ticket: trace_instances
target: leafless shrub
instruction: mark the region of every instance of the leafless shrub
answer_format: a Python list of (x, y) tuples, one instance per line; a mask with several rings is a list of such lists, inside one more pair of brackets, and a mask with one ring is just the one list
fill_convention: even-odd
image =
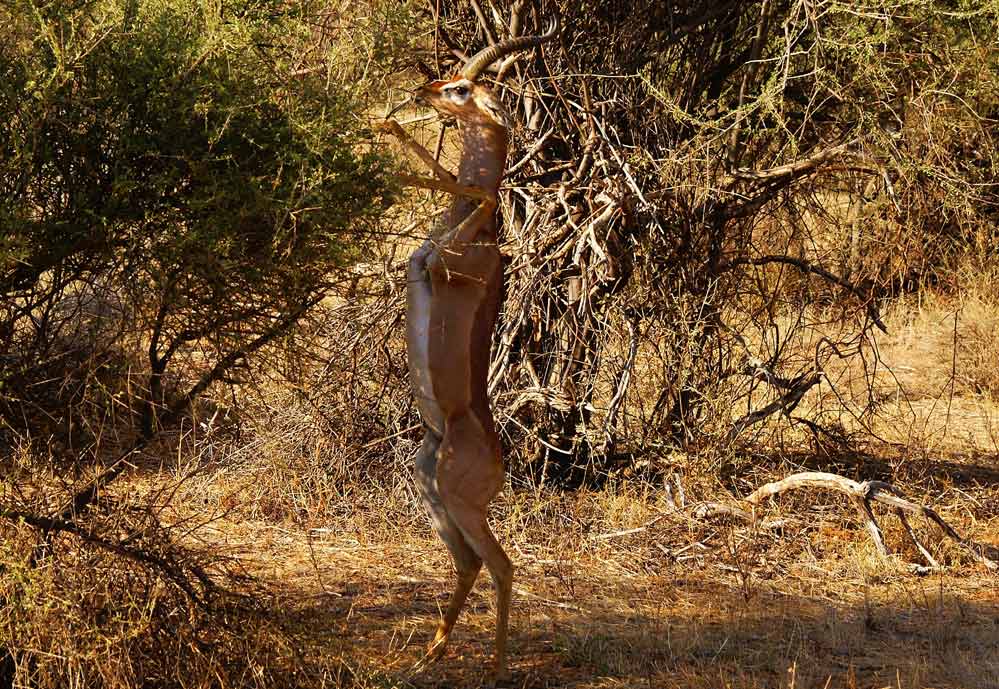
[[(490, 380), (499, 419), (519, 472), (546, 479), (599, 481), (609, 471), (670, 446), (727, 448), (750, 439), (767, 422), (781, 419), (830, 436), (839, 432), (823, 425), (826, 397), (865, 425), (878, 406), (873, 382), (879, 365), (873, 328), (884, 328), (876, 298), (940, 279), (960, 256), (973, 255), (988, 233), (997, 202), (991, 180), (993, 125), (984, 112), (995, 105), (984, 86), (996, 78), (981, 52), (915, 68), (895, 56), (914, 50), (932, 60), (910, 31), (913, 20), (935, 27), (950, 20), (932, 8), (871, 3), (862, 14), (829, 4), (818, 15), (804, 2), (755, 3), (620, 4), (488, 3), (490, 11), (470, 14), (461, 2), (434, 4), (435, 42), (419, 70), (448, 72), (458, 54), (495, 36), (539, 27), (554, 13), (563, 18), (561, 44), (500, 67), (495, 76), (518, 122), (502, 202), (507, 268), (506, 306), (496, 339)], [(992, 16), (983, 9), (952, 26), (958, 41), (973, 42)], [(961, 155), (971, 136), (984, 143), (983, 154)], [(965, 95), (976, 99), (971, 107), (956, 105)], [(940, 89), (944, 72), (955, 86)]]

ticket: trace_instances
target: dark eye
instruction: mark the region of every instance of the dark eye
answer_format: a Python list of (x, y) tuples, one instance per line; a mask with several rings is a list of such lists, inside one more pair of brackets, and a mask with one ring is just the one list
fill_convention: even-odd
[(468, 88), (464, 86), (457, 86), (452, 89), (452, 92), (459, 96), (464, 96), (468, 94)]

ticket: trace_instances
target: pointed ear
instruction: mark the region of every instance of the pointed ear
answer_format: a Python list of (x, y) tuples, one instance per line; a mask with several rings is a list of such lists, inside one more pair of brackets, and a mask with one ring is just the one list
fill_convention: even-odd
[(464, 78), (459, 74), (457, 74), (450, 79), (436, 80), (432, 81), (424, 86), (423, 88), (430, 90), (438, 91), (446, 85)]

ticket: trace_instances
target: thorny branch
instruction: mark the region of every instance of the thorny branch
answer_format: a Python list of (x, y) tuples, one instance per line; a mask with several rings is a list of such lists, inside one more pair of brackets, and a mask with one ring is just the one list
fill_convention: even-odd
[[(0, 506), (0, 518), (15, 523), (23, 523), (47, 533), (59, 532), (72, 534), (82, 541), (143, 565), (151, 566), (176, 585), (193, 601), (202, 608), (207, 606), (206, 595), (214, 590), (214, 584), (208, 575), (198, 565), (191, 563), (181, 563), (155, 554), (148, 549), (137, 548), (121, 542), (116, 542), (103, 537), (72, 521), (59, 518), (51, 518), (11, 509)], [(192, 585), (188, 572), (200, 583), (203, 593), (199, 593)]]
[(443, 37), (435, 57), (445, 76), (456, 68), (454, 47), (471, 52), (492, 41), (543, 30), (556, 13), (564, 26), (556, 42), (493, 65), (494, 85), (512, 115), (511, 151), (500, 199), (501, 249), (506, 258), (504, 308), (495, 338), (488, 384), (514, 472), (572, 482), (599, 480), (667, 447), (728, 448), (762, 437), (800, 423), (824, 437), (838, 437), (826, 424), (830, 411), (845, 412), (867, 430), (882, 404), (875, 390), (882, 366), (875, 332), (888, 330), (878, 305), (898, 284), (880, 278), (878, 231), (902, 222), (900, 190), (919, 163), (904, 160), (906, 134), (889, 139), (870, 119), (883, 104), (897, 120), (903, 114), (896, 105), (843, 91), (859, 69), (828, 16), (818, 17), (801, 1), (670, 5), (643, 3), (625, 8), (599, 3), (588, 10), (553, 0), (478, 3), (479, 11), (455, 0), (432, 1), (432, 15)]
[[(784, 3), (725, 3), (707, 11), (695, 6), (666, 13), (644, 12), (643, 21), (623, 26), (606, 17), (545, 0), (526, 13), (524, 3), (490, 3), (493, 17), (473, 2), (474, 19), (460, 2), (434, 3), (434, 11), (454, 44), (492, 43), (513, 34), (543, 30), (544, 19), (558, 13), (563, 19), (559, 45), (512, 58), (497, 69), (505, 79), (497, 87), (514, 115), (513, 150), (500, 200), (507, 265), (505, 308), (498, 330), (489, 379), (504, 434), (526, 463), (562, 480), (594, 479), (641, 453), (645, 436), (665, 436), (680, 444), (695, 442), (711, 424), (711, 399), (727, 394), (734, 376), (769, 390), (765, 399), (719, 433), (729, 443), (738, 442), (744, 430), (781, 412), (786, 424), (795, 422), (789, 414), (822, 379), (821, 362), (803, 372), (790, 346), (776, 342), (764, 375), (740, 366), (747, 340), (757, 343), (775, 329), (787, 343), (818, 320), (802, 305), (788, 329), (774, 305), (787, 301), (785, 279), (770, 279), (753, 269), (775, 264), (792, 267), (830, 288), (844, 290), (863, 304), (870, 321), (856, 325), (862, 335), (871, 326), (885, 330), (871, 291), (839, 275), (819, 257), (797, 254), (765, 236), (790, 218), (799, 229), (802, 213), (814, 212), (834, 161), (857, 155), (866, 135), (813, 110), (796, 123), (797, 141), (786, 141), (787, 128), (764, 126), (775, 98), (798, 102), (803, 82), (788, 80), (793, 61), (816, 50), (806, 32), (785, 31), (782, 21), (807, 21)], [(653, 392), (654, 406), (627, 392), (636, 383)], [(701, 67), (692, 77), (680, 67), (691, 64)], [(591, 41), (594, 35), (614, 35), (614, 41)], [(739, 328), (719, 328), (723, 316)]]

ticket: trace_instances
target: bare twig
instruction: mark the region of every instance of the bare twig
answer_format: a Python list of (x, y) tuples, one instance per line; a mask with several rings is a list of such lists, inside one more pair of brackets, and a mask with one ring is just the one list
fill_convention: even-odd
[(822, 374), (818, 372), (811, 372), (802, 375), (790, 382), (789, 386), (785, 393), (761, 409), (748, 413), (735, 422), (727, 435), (727, 442), (732, 443), (749, 427), (765, 419), (775, 413), (782, 412), (789, 413), (800, 401), (805, 394), (822, 380)]
[(872, 322), (883, 332), (888, 333), (887, 328), (881, 319), (880, 314), (872, 297), (853, 284), (823, 268), (803, 259), (784, 255), (767, 255), (754, 257), (746, 256), (733, 259), (720, 267), (719, 273), (741, 265), (748, 265), (761, 266), (773, 264), (783, 264), (797, 268), (803, 272), (814, 274), (852, 293), (863, 303)]

